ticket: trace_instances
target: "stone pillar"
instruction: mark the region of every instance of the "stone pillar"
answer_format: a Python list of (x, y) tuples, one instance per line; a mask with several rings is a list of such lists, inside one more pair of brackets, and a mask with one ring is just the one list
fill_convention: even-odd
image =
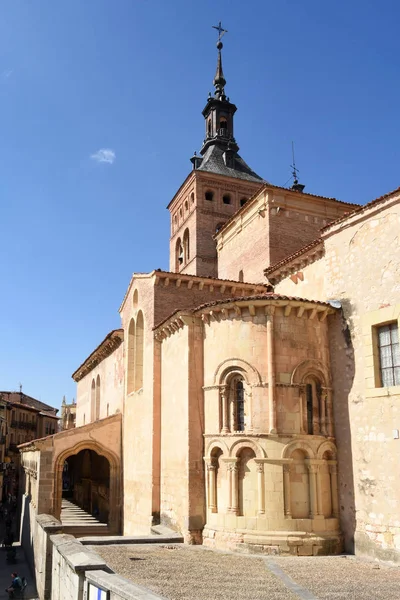
[(235, 411), (236, 405), (236, 399), (235, 394), (232, 394), (230, 399), (228, 399), (229, 412), (230, 426), (230, 431), (231, 433), (236, 431), (237, 427)]
[(310, 508), (310, 518), (313, 519), (317, 516), (317, 501), (316, 478), (316, 465), (307, 465), (309, 473), (309, 486)]
[(332, 395), (332, 390), (328, 389), (327, 392), (326, 402), (327, 402), (326, 410), (327, 414), (327, 435), (331, 437), (335, 436), (334, 435), (334, 429), (333, 425), (334, 421), (333, 416)]
[(307, 419), (306, 398), (305, 389), (303, 385), (299, 387), (299, 404), (300, 426), (300, 433), (304, 434), (308, 434)]
[(324, 389), (321, 393), (320, 406), (320, 426), (321, 434), (323, 435), (327, 435), (326, 420), (326, 393)]
[(274, 344), (274, 320), (273, 314), (267, 314), (267, 320), (266, 324), (267, 334), (268, 378), (268, 391), (269, 413), (269, 433), (277, 433), (277, 428), (276, 402), (275, 395), (275, 367)]
[(229, 484), (229, 505), (228, 512), (238, 515), (238, 465), (236, 462), (230, 464), (228, 468), (229, 468), (230, 477)]
[(312, 397), (313, 403), (312, 401), (313, 407), (313, 435), (320, 435), (320, 410), (321, 398), (318, 397), (318, 393), (317, 386), (312, 382)]
[(217, 505), (216, 482), (216, 465), (211, 462), (207, 464), (208, 476), (208, 507), (212, 513), (217, 513)]
[(283, 464), (284, 490), (284, 513), (286, 518), (291, 518), (291, 493), (290, 478), (290, 474), (291, 464)]
[(338, 517), (339, 515), (338, 497), (337, 478), (337, 464), (329, 464), (330, 479), (331, 489), (332, 514), (333, 517)]
[(258, 515), (265, 515), (265, 493), (264, 470), (264, 463), (260, 462), (257, 462), (257, 472), (258, 494)]
[(316, 486), (317, 506), (316, 513), (318, 516), (322, 516), (323, 512), (322, 511), (322, 498), (321, 479), (320, 466), (318, 465), (313, 465), (315, 466), (316, 478)]
[(222, 426), (221, 433), (229, 433), (229, 429), (228, 406), (228, 388), (226, 385), (221, 388), (220, 395), (222, 406)]

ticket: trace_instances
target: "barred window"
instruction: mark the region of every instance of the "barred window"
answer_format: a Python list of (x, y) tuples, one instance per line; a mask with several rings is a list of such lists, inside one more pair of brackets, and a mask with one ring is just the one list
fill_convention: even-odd
[(242, 380), (237, 380), (235, 388), (236, 412), (236, 416), (235, 431), (244, 431), (245, 427), (244, 418), (244, 389)]
[(381, 386), (386, 387), (400, 385), (400, 351), (398, 325), (396, 322), (378, 327), (378, 343), (380, 363)]

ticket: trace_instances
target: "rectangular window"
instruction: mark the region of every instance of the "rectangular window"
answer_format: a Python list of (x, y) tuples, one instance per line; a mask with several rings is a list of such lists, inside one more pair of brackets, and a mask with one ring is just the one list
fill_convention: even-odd
[(377, 331), (380, 366), (381, 387), (387, 387), (400, 385), (400, 351), (398, 325), (397, 323), (391, 323), (383, 326), (379, 326)]

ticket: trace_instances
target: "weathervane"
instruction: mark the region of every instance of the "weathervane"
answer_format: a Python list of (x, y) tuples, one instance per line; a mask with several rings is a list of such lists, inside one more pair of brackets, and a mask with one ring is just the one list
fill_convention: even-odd
[(221, 39), (225, 33), (229, 32), (228, 31), (222, 28), (221, 21), (220, 21), (218, 25), (219, 26), (211, 26), (214, 28), (218, 31), (218, 45), (221, 41)]
[(293, 164), (289, 166), (293, 169), (292, 174), (294, 181), (294, 185), (298, 184), (298, 179), (297, 179), (299, 171), (296, 167), (295, 162), (294, 143), (292, 140), (292, 158)]

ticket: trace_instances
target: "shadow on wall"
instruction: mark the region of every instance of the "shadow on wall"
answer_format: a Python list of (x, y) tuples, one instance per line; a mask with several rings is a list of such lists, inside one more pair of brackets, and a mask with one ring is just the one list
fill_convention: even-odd
[(352, 447), (349, 406), (349, 392), (352, 388), (355, 374), (354, 350), (348, 321), (351, 317), (351, 302), (347, 299), (341, 299), (342, 311), (329, 317), (331, 366), (333, 386), (335, 433), (338, 452), (339, 498), (339, 510), (341, 527), (344, 537), (344, 548), (347, 553), (354, 554), (354, 537), (356, 525), (354, 487)]
[(31, 575), (35, 573), (34, 557), (33, 536), (31, 528), (31, 517), (30, 513), (31, 509), (31, 497), (30, 492), (26, 494), (22, 494), (21, 499), (20, 524), (20, 542), (22, 547), (31, 572)]

